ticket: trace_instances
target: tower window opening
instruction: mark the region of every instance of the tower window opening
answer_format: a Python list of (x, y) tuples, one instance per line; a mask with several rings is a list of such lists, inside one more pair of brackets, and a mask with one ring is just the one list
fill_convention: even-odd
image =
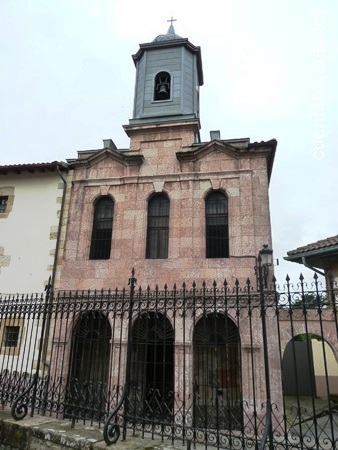
[(171, 77), (169, 73), (165, 72), (161, 72), (156, 75), (155, 79), (154, 94), (154, 100), (157, 101), (169, 100), (171, 95)]

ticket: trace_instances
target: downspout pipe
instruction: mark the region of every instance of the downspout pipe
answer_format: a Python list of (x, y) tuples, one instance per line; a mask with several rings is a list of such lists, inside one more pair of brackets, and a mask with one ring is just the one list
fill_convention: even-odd
[(325, 277), (325, 273), (309, 265), (306, 261), (306, 260), (305, 256), (302, 256), (302, 264), (309, 269)]
[[(54, 263), (53, 268), (52, 275), (50, 283), (50, 292), (53, 292), (56, 272), (57, 262), (59, 251), (59, 247), (61, 232), (65, 200), (66, 195), (67, 183), (60, 170), (60, 166), (61, 165), (57, 164), (56, 171), (63, 183), (63, 191), (59, 221), (54, 259)], [(50, 364), (47, 360), (47, 356), (49, 336), (51, 316), (52, 315), (48, 314), (46, 322), (45, 334), (44, 339), (41, 361), (45, 368), (47, 368), (48, 376), (48, 380), (49, 378)], [(42, 408), (41, 414), (44, 415), (45, 413), (45, 408)], [(53, 302), (53, 297), (52, 295), (49, 301)]]
[(63, 192), (61, 206), (57, 236), (57, 239), (55, 252), (53, 269), (52, 276), (51, 285), (52, 283), (52, 290), (54, 287), (55, 279), (57, 264), (57, 260), (59, 252), (59, 247), (61, 232), (65, 201), (67, 185), (67, 181), (66, 180), (61, 173), (59, 163), (56, 167), (56, 171), (61, 179), (63, 183)]

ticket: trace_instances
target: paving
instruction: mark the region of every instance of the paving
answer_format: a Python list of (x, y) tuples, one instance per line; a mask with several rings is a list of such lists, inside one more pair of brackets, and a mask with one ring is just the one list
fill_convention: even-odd
[[(48, 417), (34, 416), (33, 418), (26, 416), (22, 421), (17, 421), (12, 418), (9, 411), (0, 411), (0, 422), (2, 430), (5, 423), (10, 430), (10, 436), (2, 437), (0, 444), (0, 450), (14, 447), (15, 436), (18, 436), (17, 443), (18, 449), (23, 436), (29, 434), (29, 447), (21, 447), (33, 450), (38, 450), (40, 447), (46, 449), (65, 449), (69, 448), (87, 450), (109, 449), (120, 450), (151, 450), (157, 448), (165, 449), (173, 446), (163, 444), (160, 439), (155, 439), (143, 438), (137, 434), (132, 435), (128, 433), (126, 441), (120, 439), (114, 446), (107, 446), (103, 437), (103, 427), (94, 426), (90, 426), (80, 423), (76, 423), (74, 428), (69, 420), (61, 420)], [(19, 428), (23, 431), (18, 433)]]
[[(95, 425), (91, 426), (77, 421), (73, 428), (71, 421), (36, 415), (34, 417), (26, 416), (22, 421), (15, 421), (8, 410), (2, 410), (0, 414), (0, 450), (22, 449), (33, 450), (65, 450), (69, 448), (85, 450), (113, 449), (118, 450), (172, 450), (196, 448), (200, 450), (205, 449), (205, 444), (189, 445), (189, 442), (176, 441), (174, 446), (170, 440), (163, 441), (157, 434), (142, 436), (141, 432), (134, 432), (128, 429), (126, 441), (121, 439), (111, 446), (107, 446), (103, 437), (103, 426)], [(278, 448), (299, 449), (322, 449), (329, 450), (337, 448), (338, 438), (338, 413), (333, 411), (333, 415), (324, 414), (314, 420), (309, 416), (304, 416), (300, 422), (290, 415), (287, 419), (290, 426), (288, 430), (288, 443), (285, 442), (285, 436), (275, 437)], [(239, 433), (237, 438), (233, 435), (232, 439), (227, 441), (224, 435), (225, 441), (219, 446), (235, 450), (243, 448), (245, 441), (251, 445), (255, 442), (255, 437), (244, 437)], [(303, 401), (301, 406), (311, 412), (310, 405), (306, 405)], [(21, 446), (20, 442), (25, 439), (30, 444)], [(295, 407), (291, 399), (287, 406), (291, 406), (290, 411)], [(316, 409), (322, 406), (316, 403)], [(210, 442), (210, 449), (215, 446)]]

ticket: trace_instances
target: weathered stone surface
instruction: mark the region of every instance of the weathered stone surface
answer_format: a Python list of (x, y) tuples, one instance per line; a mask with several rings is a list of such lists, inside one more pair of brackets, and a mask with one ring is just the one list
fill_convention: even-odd
[[(73, 429), (70, 422), (66, 420), (60, 420), (38, 416), (32, 417), (27, 417), (21, 421), (16, 421), (11, 418), (9, 411), (0, 411), (0, 450), (65, 450), (68, 448), (75, 450), (91, 450), (112, 448), (111, 446), (107, 446), (103, 437), (103, 428), (98, 428), (98, 426), (89, 426), (78, 424), (77, 423)], [(139, 437), (140, 436), (128, 436), (126, 441), (119, 440), (114, 446), (114, 450), (150, 450), (162, 447), (160, 443), (160, 439), (154, 440)]]

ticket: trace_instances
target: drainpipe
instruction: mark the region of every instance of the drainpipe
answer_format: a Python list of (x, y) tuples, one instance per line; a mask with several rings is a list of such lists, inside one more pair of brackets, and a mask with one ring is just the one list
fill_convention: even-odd
[(62, 180), (63, 184), (63, 191), (61, 207), (60, 215), (59, 220), (59, 224), (57, 236), (56, 248), (55, 252), (54, 261), (51, 285), (52, 283), (52, 288), (54, 288), (55, 277), (56, 271), (57, 261), (59, 250), (59, 244), (61, 232), (63, 215), (66, 193), (67, 183), (65, 179), (61, 173), (59, 167), (59, 163), (56, 168), (56, 171)]
[[(58, 163), (55, 170), (59, 176), (62, 180), (63, 184), (63, 191), (59, 221), (55, 251), (53, 268), (52, 275), (49, 286), (50, 291), (53, 292), (54, 285), (56, 272), (57, 260), (59, 252), (59, 246), (61, 231), (63, 215), (65, 200), (66, 195), (67, 183), (61, 172)], [(46, 324), (44, 340), (41, 358), (42, 363), (47, 372), (47, 385), (48, 387), (49, 382), (50, 370), (50, 363), (48, 362), (46, 357), (48, 348), (49, 335), (51, 318), (50, 314), (48, 314)], [(47, 400), (47, 396), (48, 388), (46, 386), (45, 397), (40, 413), (41, 415), (45, 415), (45, 408), (44, 404)], [(52, 296), (49, 301), (53, 301)]]
[(302, 256), (302, 264), (309, 269), (325, 277), (325, 273), (309, 265), (306, 261), (306, 260), (305, 256)]

